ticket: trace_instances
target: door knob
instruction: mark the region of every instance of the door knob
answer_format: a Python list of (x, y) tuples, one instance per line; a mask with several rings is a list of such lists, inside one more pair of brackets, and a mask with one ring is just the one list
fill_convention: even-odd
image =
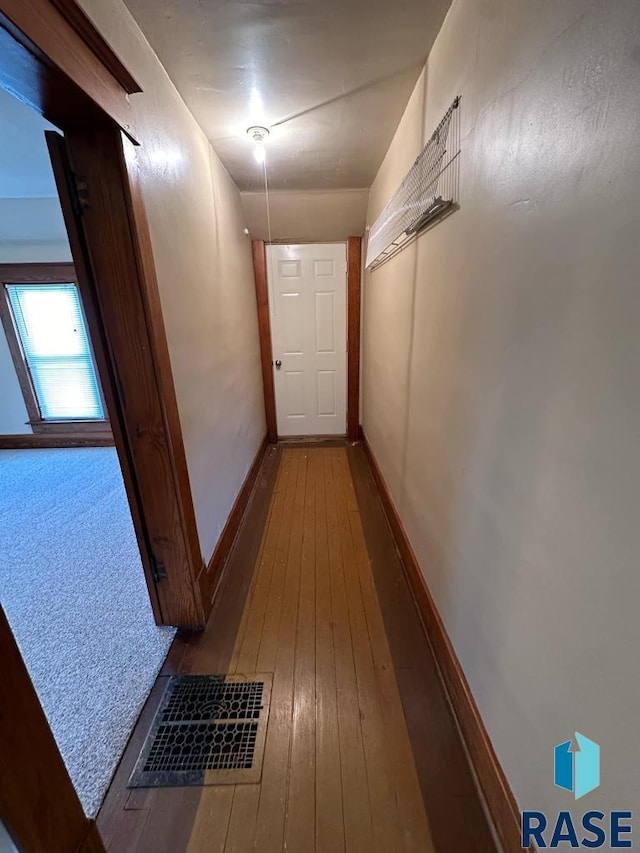
[(277, 359), (275, 362), (275, 366), (278, 370), (281, 368), (282, 364), (281, 360)]

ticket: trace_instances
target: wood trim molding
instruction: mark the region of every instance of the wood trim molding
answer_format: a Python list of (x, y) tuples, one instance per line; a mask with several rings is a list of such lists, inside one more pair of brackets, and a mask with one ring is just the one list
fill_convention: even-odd
[(50, 0), (61, 13), (64, 18), (87, 46), (125, 91), (129, 94), (139, 93), (143, 90), (133, 76), (119, 58), (88, 16), (75, 0)]
[(113, 447), (115, 442), (112, 434), (105, 435), (100, 433), (84, 432), (80, 433), (52, 433), (0, 434), (0, 449), (8, 450), (31, 449), (90, 447)]
[[(64, 139), (53, 131), (46, 134), (89, 327), (104, 388), (150, 594), (157, 623), (195, 628), (205, 624), (197, 579), (202, 564), (190, 548), (190, 533), (185, 527), (185, 509), (176, 479), (175, 440), (168, 428), (172, 404), (158, 364), (158, 344), (165, 331), (150, 314), (144, 274), (140, 263), (139, 224), (131, 210), (131, 191), (123, 157), (122, 134), (113, 123), (68, 128)], [(68, 190), (69, 174), (82, 174), (89, 202), (79, 215)]]
[(47, 142), (55, 178), (58, 185), (61, 207), (64, 218), (88, 327), (111, 425), (140, 554), (153, 614), (157, 623), (162, 623), (162, 611), (151, 563), (151, 548), (147, 533), (144, 509), (137, 484), (137, 478), (120, 396), (120, 385), (106, 329), (99, 308), (98, 287), (93, 277), (89, 256), (89, 249), (69, 194), (68, 177), (70, 166), (67, 148), (63, 139), (54, 134)]
[(126, 138), (122, 137), (122, 166), (127, 178), (125, 182), (135, 248), (138, 263), (142, 295), (153, 352), (157, 379), (161, 394), (166, 431), (170, 441), (171, 459), (187, 548), (195, 576), (201, 572), (204, 565), (194, 507), (183, 436), (163, 316), (149, 226), (143, 196), (142, 181), (136, 147)]
[(0, 692), (0, 754), (0, 813), (10, 835), (20, 850), (29, 851), (103, 853), (104, 847), (99, 835), (85, 815), (3, 610), (0, 605), (0, 657), (2, 661), (3, 688)]
[(347, 285), (348, 289), (347, 310), (348, 314), (347, 329), (348, 386), (347, 407), (347, 436), (349, 440), (356, 441), (359, 436), (359, 401), (360, 379), (360, 335), (361, 313), (361, 267), (362, 237), (349, 237), (347, 242), (348, 270)]
[(30, 423), (33, 430), (34, 434), (41, 435), (63, 436), (69, 438), (81, 437), (87, 435), (112, 440), (112, 432), (110, 424), (108, 420), (98, 421), (87, 420), (69, 421), (41, 421)]
[(365, 449), (387, 518), (394, 537), (413, 596), (427, 637), (433, 649), (443, 682), (458, 721), (471, 761), (497, 832), (506, 853), (521, 851), (520, 814), (515, 798), (494, 750), (465, 675), (421, 570), (417, 559), (372, 450), (363, 432), (361, 432)]
[(234, 503), (214, 551), (208, 563), (201, 573), (199, 579), (201, 594), (206, 614), (210, 612), (214, 599), (225, 571), (227, 560), (236, 538), (257, 480), (268, 445), (268, 439), (266, 434), (251, 465)]
[(269, 443), (278, 441), (275, 396), (272, 360), (272, 347), (269, 311), (266, 251), (265, 241), (260, 240), (253, 240), (252, 246), (260, 344), (267, 436)]
[[(128, 97), (130, 93), (140, 92), (141, 88), (82, 9), (70, 0), (0, 0), (0, 29), (29, 53), (33, 61), (27, 59), (4, 38), (0, 38), (0, 49), (5, 51), (6, 59), (0, 72), (0, 80), (27, 100), (33, 106), (43, 111), (46, 118), (61, 126), (66, 118), (78, 118), (78, 107), (82, 106), (85, 113), (92, 106), (102, 112), (114, 120), (133, 140), (136, 136)], [(53, 72), (46, 83), (39, 67), (44, 64)], [(69, 80), (73, 83), (73, 95), (69, 97)], [(12, 77), (19, 86), (11, 85)]]
[(13, 284), (26, 283), (73, 283), (77, 281), (73, 262), (56, 263), (26, 262), (21, 263), (0, 263), (0, 282), (4, 284), (9, 283)]

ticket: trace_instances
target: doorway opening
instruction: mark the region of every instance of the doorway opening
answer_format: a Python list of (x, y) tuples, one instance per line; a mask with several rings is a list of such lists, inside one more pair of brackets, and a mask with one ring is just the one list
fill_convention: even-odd
[(100, 375), (44, 134), (60, 132), (30, 108), (0, 88), (0, 210), (0, 390), (0, 599), (86, 815), (95, 816), (139, 713), (176, 631), (156, 626), (137, 540)]
[(350, 237), (339, 243), (267, 244), (261, 240), (253, 240), (253, 255), (265, 407), (268, 440), (346, 437), (353, 442), (360, 438), (360, 409), (359, 398), (360, 368), (361, 266), (362, 241), (360, 237)]
[[(0, 87), (60, 129), (47, 130), (46, 139), (77, 281), (78, 290), (121, 472), (155, 624), (195, 628), (203, 627), (211, 603), (203, 601), (199, 582), (204, 566), (199, 540), (142, 187), (144, 178), (135, 146), (142, 141), (133, 124), (134, 107), (128, 97), (143, 90), (78, 4), (39, 0), (29, 4), (0, 0)], [(6, 691), (0, 693), (0, 753), (0, 782), (2, 818), (18, 848), (51, 850), (104, 849), (94, 821), (86, 817), (32, 683), (4, 610), (0, 605), (0, 645)], [(150, 650), (140, 645), (130, 652), (134, 667)]]
[(345, 243), (286, 245), (272, 244), (267, 247), (270, 322), (272, 330), (274, 381), (278, 435), (282, 437), (327, 435), (345, 436), (347, 424), (347, 257)]

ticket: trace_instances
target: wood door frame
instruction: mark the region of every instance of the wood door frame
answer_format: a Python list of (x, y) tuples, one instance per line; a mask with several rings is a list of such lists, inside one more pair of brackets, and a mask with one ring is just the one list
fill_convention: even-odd
[[(0, 0), (0, 85), (62, 130), (65, 139), (48, 140), (55, 172), (69, 180), (61, 199), (85, 314), (116, 445), (156, 621), (200, 628), (207, 618), (196, 579), (203, 565), (148, 228), (141, 192), (129, 95), (141, 89), (74, 0)], [(100, 853), (105, 850), (94, 822), (85, 816), (5, 617), (0, 609), (0, 648), (6, 670), (11, 665), (11, 687), (0, 696), (2, 754), (0, 788), (0, 817), (21, 849), (68, 853)], [(165, 563), (167, 580), (159, 579), (158, 556)]]
[[(0, 85), (43, 114), (65, 134), (60, 167), (75, 172), (75, 198), (67, 186), (60, 196), (68, 232), (77, 231), (69, 236), (86, 317), (134, 523), (156, 622), (198, 628), (207, 620), (197, 580), (203, 566), (165, 332), (163, 324), (148, 227), (142, 199), (128, 95), (141, 89), (84, 13), (72, 0), (0, 0)], [(124, 337), (123, 328), (134, 333)]]
[(269, 312), (268, 285), (266, 251), (266, 242), (262, 240), (252, 240), (252, 247), (258, 319), (265, 412), (267, 431), (267, 438), (270, 443), (274, 443), (278, 440), (273, 367), (271, 328)]
[[(360, 337), (361, 307), (361, 236), (347, 238), (347, 439), (354, 441), (359, 440)], [(267, 242), (263, 240), (253, 240), (252, 245), (262, 371), (265, 411), (268, 442), (278, 442), (275, 392), (273, 374), (273, 361), (271, 328), (269, 311), (268, 280), (266, 253)]]
[(361, 267), (362, 237), (348, 237), (347, 248), (347, 274), (348, 294), (347, 317), (348, 387), (347, 422), (347, 438), (351, 441), (357, 441), (359, 437), (360, 411), (360, 346), (361, 324)]
[(131, 139), (137, 139), (128, 96), (143, 90), (75, 0), (1, 0), (0, 6), (0, 84), (39, 111), (54, 124), (64, 129), (64, 124), (91, 117), (98, 120), (108, 115)]
[[(153, 265), (148, 230), (140, 228), (132, 203), (133, 195), (123, 135), (113, 122), (69, 128), (64, 139), (54, 132), (46, 132), (80, 286), (101, 376), (111, 420), (131, 507), (137, 508), (138, 520), (133, 514), (150, 593), (156, 592), (161, 623), (194, 628), (202, 627), (206, 620), (197, 579), (204, 562), (201, 557), (178, 412), (155, 276), (143, 275)], [(65, 190), (63, 175), (82, 175), (90, 200), (80, 219), (74, 214), (72, 199)], [(150, 259), (143, 268), (142, 257)]]

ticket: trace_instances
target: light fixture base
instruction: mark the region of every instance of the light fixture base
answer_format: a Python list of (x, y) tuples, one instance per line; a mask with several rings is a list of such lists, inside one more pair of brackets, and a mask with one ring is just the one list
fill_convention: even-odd
[(269, 129), (265, 127), (261, 126), (252, 126), (247, 129), (247, 133), (256, 144), (262, 144), (269, 137), (270, 133)]

